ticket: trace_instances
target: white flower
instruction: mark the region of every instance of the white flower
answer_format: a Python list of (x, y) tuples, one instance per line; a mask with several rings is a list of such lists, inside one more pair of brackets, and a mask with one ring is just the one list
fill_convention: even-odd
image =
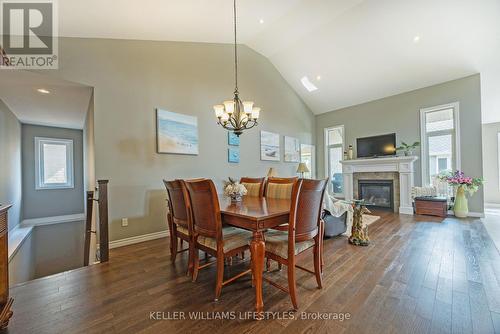
[(236, 195), (242, 196), (247, 194), (247, 190), (242, 184), (238, 183), (227, 183), (224, 188), (224, 195), (228, 196), (229, 197), (234, 196), (238, 196)]

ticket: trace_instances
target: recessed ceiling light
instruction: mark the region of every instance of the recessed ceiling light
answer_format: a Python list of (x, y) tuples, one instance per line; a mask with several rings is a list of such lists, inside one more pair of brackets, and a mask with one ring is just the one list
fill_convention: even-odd
[(264, 23), (264, 19), (261, 18), (259, 21), (260, 24), (263, 24)]
[(44, 94), (50, 94), (50, 91), (46, 89), (41, 88), (36, 90), (39, 91), (37, 92)]
[(417, 36), (414, 37), (413, 40), (414, 43), (418, 43), (420, 41), (421, 37), (417, 35)]
[(307, 76), (305, 76), (301, 78), (301, 82), (306, 89), (310, 92), (314, 91), (318, 89), (309, 79)]
[(320, 81), (321, 80), (321, 76), (319, 75), (317, 75), (316, 78), (316, 80)]

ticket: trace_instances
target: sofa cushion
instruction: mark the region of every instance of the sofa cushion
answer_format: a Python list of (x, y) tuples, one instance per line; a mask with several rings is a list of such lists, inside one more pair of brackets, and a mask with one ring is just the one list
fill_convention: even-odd
[[(288, 257), (288, 232), (282, 231), (272, 230), (265, 233), (265, 244), (266, 252), (269, 252), (279, 256), (282, 258), (287, 259)], [(295, 255), (299, 254), (314, 245), (314, 240), (308, 240), (304, 241), (295, 243)]]

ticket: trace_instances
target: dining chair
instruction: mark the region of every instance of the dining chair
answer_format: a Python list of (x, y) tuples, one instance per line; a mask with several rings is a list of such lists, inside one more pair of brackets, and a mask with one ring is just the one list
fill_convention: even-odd
[(249, 248), (249, 244), (252, 238), (252, 232), (234, 227), (223, 227), (219, 203), (214, 183), (210, 180), (202, 180), (200, 181), (187, 181), (185, 182), (193, 225), (193, 274), (192, 279), (194, 283), (197, 278), (199, 269), (205, 268), (214, 262), (210, 262), (200, 266), (199, 261), (199, 249), (215, 257), (217, 268), (215, 294), (215, 302), (219, 299), (221, 293), (222, 287), (251, 272), (250, 268), (224, 281), (224, 267), (225, 259), (233, 257)]
[[(167, 201), (168, 205), (167, 222), (170, 234), (170, 242), (171, 260), (173, 264), (175, 262), (177, 254), (181, 252), (188, 251), (192, 246), (192, 225), (191, 220), (188, 214), (188, 204), (185, 198), (185, 185), (183, 180), (175, 180), (171, 181), (163, 180), (165, 186), (167, 191), (168, 197)], [(179, 249), (178, 239), (181, 239), (181, 249), (182, 247), (182, 240), (186, 241), (190, 245), (188, 249), (177, 250)], [(188, 274), (192, 273), (192, 258), (190, 250), (188, 260)]]
[(259, 178), (242, 177), (240, 180), (240, 184), (244, 185), (247, 190), (247, 192), (246, 196), (261, 197), (265, 196), (264, 195), (264, 194), (265, 177)]
[[(322, 289), (322, 251), (324, 223), (321, 218), (322, 203), (327, 183), (327, 180), (319, 180), (301, 179), (294, 184), (292, 192), (291, 205), (288, 227), (288, 231), (271, 230), (265, 233), (265, 244), (266, 249), (265, 256), (287, 266), (288, 288), (282, 286), (266, 278), (264, 279), (269, 282), (274, 286), (290, 294), (291, 299), (294, 309), (298, 309), (295, 274), (295, 267), (315, 275), (318, 286), (318, 288)], [(312, 247), (313, 249), (313, 257), (314, 271), (296, 264), (296, 257)]]
[(265, 198), (289, 199), (291, 198), (293, 185), (297, 182), (298, 178), (296, 177), (285, 178), (275, 177), (268, 177), (265, 186)]

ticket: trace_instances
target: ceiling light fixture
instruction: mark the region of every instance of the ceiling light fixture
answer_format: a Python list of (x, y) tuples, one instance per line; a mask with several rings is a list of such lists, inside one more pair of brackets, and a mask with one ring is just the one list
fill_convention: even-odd
[(40, 88), (36, 90), (39, 91), (37, 92), (44, 94), (50, 94), (50, 91), (46, 89)]
[(320, 81), (321, 80), (321, 76), (319, 75), (317, 75), (316, 78), (316, 80)]
[(263, 24), (264, 23), (264, 19), (261, 18), (259, 21), (260, 24)]
[(418, 35), (414, 37), (413, 40), (414, 43), (418, 43), (420, 40), (420, 35), (419, 37)]
[(214, 108), (215, 115), (218, 120), (217, 124), (221, 125), (223, 128), (233, 132), (239, 137), (243, 132), (245, 130), (252, 128), (258, 124), (257, 121), (259, 117), (261, 109), (253, 106), (255, 102), (249, 101), (241, 101), (239, 97), (238, 84), (238, 72), (237, 41), (236, 0), (234, 0), (233, 6), (234, 22), (234, 48), (235, 82), (234, 98), (231, 100), (224, 101), (223, 104), (215, 105)]
[(314, 91), (318, 89), (309, 79), (307, 76), (305, 76), (301, 78), (301, 82), (306, 89), (310, 92)]

